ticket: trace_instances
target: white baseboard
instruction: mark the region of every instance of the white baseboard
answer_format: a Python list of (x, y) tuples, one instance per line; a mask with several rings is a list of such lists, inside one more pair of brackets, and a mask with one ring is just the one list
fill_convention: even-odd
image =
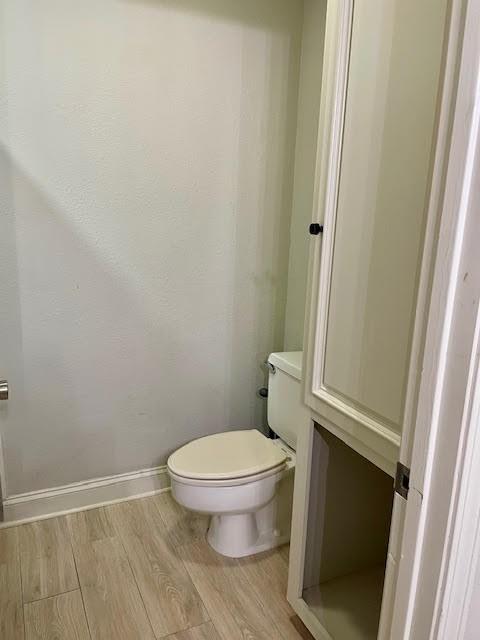
[(31, 521), (52, 517), (70, 512), (83, 510), (131, 499), (155, 494), (169, 489), (170, 484), (166, 466), (148, 469), (75, 483), (55, 488), (14, 495), (3, 501), (3, 519), (0, 523), (0, 528), (7, 527)]

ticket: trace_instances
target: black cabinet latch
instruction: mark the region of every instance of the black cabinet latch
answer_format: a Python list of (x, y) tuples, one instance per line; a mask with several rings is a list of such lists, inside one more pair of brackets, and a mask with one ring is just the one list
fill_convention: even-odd
[(309, 233), (312, 235), (318, 235), (322, 233), (323, 233), (324, 226), (318, 223), (311, 223), (309, 227)]
[(410, 469), (404, 465), (398, 462), (395, 480), (395, 492), (401, 496), (406, 499), (408, 498), (410, 475)]

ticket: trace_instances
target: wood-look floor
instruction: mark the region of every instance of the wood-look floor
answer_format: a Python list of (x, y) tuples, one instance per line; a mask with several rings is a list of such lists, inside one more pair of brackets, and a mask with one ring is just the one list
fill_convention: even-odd
[(288, 547), (239, 560), (227, 559), (215, 553), (205, 541), (207, 519), (184, 511), (174, 502), (169, 493), (0, 530), (0, 640), (156, 640), (295, 640), (311, 638), (286, 601)]

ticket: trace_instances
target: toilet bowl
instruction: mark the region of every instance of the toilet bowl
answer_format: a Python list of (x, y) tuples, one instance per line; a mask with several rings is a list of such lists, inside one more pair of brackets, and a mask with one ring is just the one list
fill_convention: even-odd
[(301, 352), (271, 354), (269, 361), (268, 423), (280, 437), (274, 439), (268, 438), (257, 429), (234, 430), (202, 437), (187, 444), (169, 456), (167, 464), (173, 498), (187, 509), (211, 516), (207, 539), (212, 548), (224, 556), (241, 557), (255, 554), (288, 542), (290, 535), (295, 459), (296, 434), (300, 425), (309, 419), (309, 413), (300, 397)]
[(211, 520), (207, 536), (209, 544), (221, 554), (232, 557), (251, 555), (289, 541), (295, 453), (279, 440), (271, 440), (256, 430), (239, 430), (205, 437), (194, 441), (171, 456), (168, 463), (172, 494), (176, 501), (189, 510), (210, 515)]

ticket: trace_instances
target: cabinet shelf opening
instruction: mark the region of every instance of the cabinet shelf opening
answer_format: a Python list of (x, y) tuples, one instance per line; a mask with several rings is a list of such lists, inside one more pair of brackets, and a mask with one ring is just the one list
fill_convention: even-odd
[(376, 640), (378, 633), (394, 493), (392, 478), (322, 427), (316, 424), (314, 432), (304, 579), (302, 598), (325, 630), (333, 640)]

